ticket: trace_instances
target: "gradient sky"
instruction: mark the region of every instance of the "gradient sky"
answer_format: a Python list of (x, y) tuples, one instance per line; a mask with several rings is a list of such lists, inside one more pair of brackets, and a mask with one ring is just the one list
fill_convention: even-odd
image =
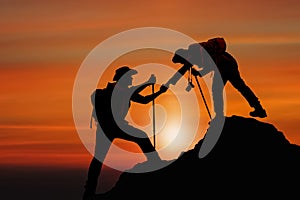
[[(244, 1), (233, 0), (225, 1), (157, 1), (70, 1), (40, 1), (34, 0), (22, 1), (1, 1), (0, 16), (0, 83), (0, 103), (1, 107), (0, 118), (0, 166), (33, 166), (86, 167), (90, 159), (90, 154), (82, 143), (75, 129), (72, 112), (72, 91), (77, 72), (85, 58), (94, 47), (111, 36), (130, 29), (142, 27), (159, 27), (172, 29), (183, 33), (199, 41), (204, 41), (212, 37), (219, 36), (226, 38), (229, 52), (238, 60), (241, 75), (257, 95), (268, 113), (268, 117), (260, 120), (272, 124), (282, 132), (290, 142), (300, 145), (300, 35), (300, 1), (291, 0), (259, 1), (260, 0)], [(124, 64), (132, 66), (150, 62), (162, 63), (176, 69), (180, 66), (171, 63), (171, 54), (151, 52), (118, 59), (113, 64), (112, 69)], [(240, 115), (248, 117), (251, 109), (245, 100), (229, 83), (226, 88), (228, 115)], [(126, 167), (137, 159), (122, 157), (112, 153), (107, 158)], [(138, 110), (134, 110), (133, 119), (140, 125), (149, 123), (149, 116), (142, 117)], [(140, 150), (133, 144), (117, 142), (129, 149)], [(158, 98), (159, 102), (170, 101), (170, 94)], [(148, 113), (150, 106), (137, 108)], [(107, 72), (106, 79), (111, 80), (113, 74)], [(205, 112), (204, 106), (201, 111)]]

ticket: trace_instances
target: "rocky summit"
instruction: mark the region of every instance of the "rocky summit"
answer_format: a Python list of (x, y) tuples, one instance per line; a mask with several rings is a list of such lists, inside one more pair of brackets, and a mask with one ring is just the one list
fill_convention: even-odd
[[(299, 198), (300, 164), (300, 147), (289, 142), (281, 131), (277, 130), (274, 125), (251, 118), (247, 118), (234, 115), (226, 118), (221, 134), (217, 142), (211, 151), (203, 158), (199, 158), (199, 151), (203, 142), (205, 137), (198, 142), (193, 149), (183, 153), (175, 160), (163, 162), (171, 162), (167, 166), (155, 171), (144, 173), (130, 173), (130, 170), (123, 172), (115, 186), (109, 191), (103, 194), (98, 194), (97, 199), (105, 199), (109, 200), (114, 199), (159, 199), (163, 198), (174, 199), (213, 199), (217, 198), (240, 199), (252, 199), (273, 198), (292, 199)], [(133, 167), (137, 168), (146, 163), (140, 163)], [(210, 126), (205, 134), (209, 134), (212, 129)]]

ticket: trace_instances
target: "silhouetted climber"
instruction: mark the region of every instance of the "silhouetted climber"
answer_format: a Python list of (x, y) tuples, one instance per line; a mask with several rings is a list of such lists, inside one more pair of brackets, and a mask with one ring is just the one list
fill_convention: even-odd
[(129, 109), (131, 101), (144, 104), (148, 103), (163, 93), (168, 89), (162, 85), (159, 91), (143, 97), (140, 92), (150, 85), (154, 84), (157, 78), (153, 75), (144, 83), (136, 86), (132, 86), (132, 75), (136, 74), (137, 71), (126, 66), (124, 66), (117, 69), (113, 78), (113, 82), (109, 82), (106, 87), (102, 89), (98, 89), (92, 94), (91, 99), (94, 106), (93, 118), (94, 118), (97, 125), (96, 136), (95, 154), (89, 166), (88, 175), (83, 196), (83, 200), (94, 199), (98, 181), (102, 166), (107, 153), (114, 139), (118, 138), (137, 143), (147, 158), (147, 162), (161, 162), (160, 157), (145, 132), (130, 125), (128, 123), (125, 119)]
[(228, 81), (242, 94), (249, 104), (249, 105), (255, 109), (248, 114), (253, 117), (258, 117), (263, 118), (267, 116), (266, 112), (261, 105), (257, 97), (251, 89), (249, 88), (241, 77), (238, 69), (238, 65), (234, 57), (227, 52), (226, 51), (226, 43), (224, 39), (219, 37), (213, 38), (205, 42), (197, 43), (189, 45), (188, 49), (178, 49), (172, 59), (173, 63), (180, 63), (184, 66), (191, 66), (196, 65), (201, 69), (197, 70), (191, 67), (192, 72), (191, 73), (195, 76), (199, 76), (201, 77), (212, 71), (215, 71), (214, 62), (220, 74), (220, 79), (222, 83), (218, 82), (217, 78), (218, 73), (214, 73), (212, 85), (212, 91), (214, 107), (214, 111), (217, 116), (224, 116), (223, 95), (224, 86)]

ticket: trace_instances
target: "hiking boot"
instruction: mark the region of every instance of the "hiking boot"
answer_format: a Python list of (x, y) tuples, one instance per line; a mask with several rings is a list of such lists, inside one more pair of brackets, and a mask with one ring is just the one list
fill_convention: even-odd
[(262, 108), (256, 108), (254, 111), (250, 112), (250, 116), (254, 117), (258, 117), (263, 118), (267, 117), (266, 111)]

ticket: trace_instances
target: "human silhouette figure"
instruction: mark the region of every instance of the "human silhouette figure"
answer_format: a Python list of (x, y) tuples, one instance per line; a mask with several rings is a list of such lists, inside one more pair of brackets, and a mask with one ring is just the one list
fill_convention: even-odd
[[(173, 63), (180, 63), (184, 66), (191, 66), (196, 65), (200, 68), (198, 70), (191, 68), (193, 75), (201, 77), (212, 71), (216, 71), (216, 67), (219, 72), (220, 79), (217, 79), (218, 73), (214, 73), (212, 85), (212, 91), (214, 107), (215, 117), (220, 116), (224, 116), (223, 96), (223, 92), (225, 84), (229, 81), (243, 96), (247, 101), (250, 106), (255, 109), (248, 114), (253, 117), (258, 117), (263, 118), (267, 116), (266, 112), (263, 108), (258, 98), (250, 88), (244, 81), (239, 73), (238, 66), (237, 62), (233, 56), (226, 51), (226, 41), (222, 38), (218, 37), (210, 39), (205, 42), (197, 43), (189, 45), (188, 49), (181, 48), (176, 51), (172, 59)], [(220, 80), (224, 83), (219, 84), (221, 83), (217, 80)]]
[(114, 139), (118, 138), (137, 143), (147, 158), (147, 162), (159, 162), (161, 161), (160, 157), (145, 132), (130, 125), (128, 123), (125, 119), (131, 104), (131, 101), (143, 104), (146, 104), (158, 97), (162, 93), (166, 92), (167, 88), (163, 86), (161, 86), (160, 90), (152, 94), (143, 97), (140, 92), (150, 85), (154, 84), (157, 78), (153, 75), (144, 83), (136, 86), (132, 86), (133, 75), (137, 74), (137, 71), (126, 66), (123, 66), (117, 69), (113, 78), (113, 82), (109, 82), (106, 87), (102, 91), (102, 96), (97, 96), (97, 93), (92, 95), (92, 101), (95, 96), (95, 111), (93, 115), (97, 126), (96, 133), (95, 155), (91, 161), (89, 168), (83, 196), (83, 200), (95, 199), (95, 194), (99, 177), (103, 163), (110, 146)]

